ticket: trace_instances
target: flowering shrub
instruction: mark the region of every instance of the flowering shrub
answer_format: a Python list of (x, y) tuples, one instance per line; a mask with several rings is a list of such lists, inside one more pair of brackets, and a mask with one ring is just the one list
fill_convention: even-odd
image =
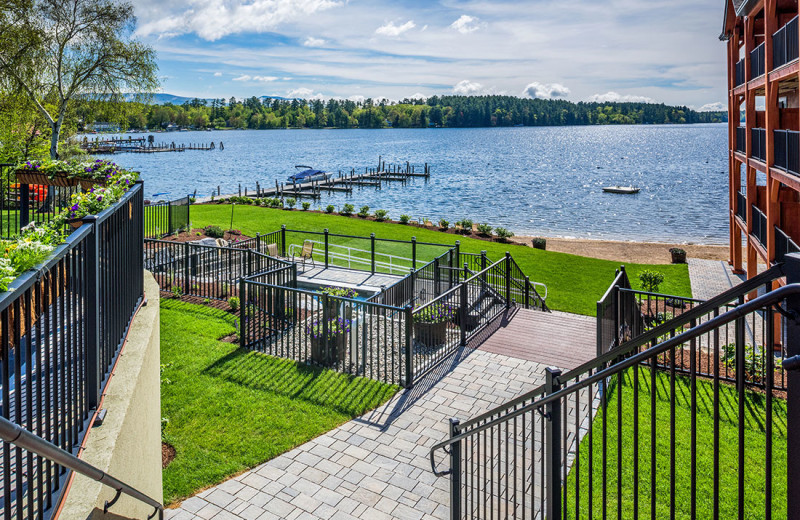
[(58, 174), (64, 174), (70, 178), (77, 178), (103, 180), (107, 180), (125, 171), (113, 162), (106, 160), (98, 159), (92, 162), (82, 162), (74, 159), (69, 161), (50, 160), (38, 161), (39, 160), (22, 162), (16, 166), (17, 170), (37, 172), (46, 174), (52, 180)]
[[(337, 336), (343, 335), (347, 333), (351, 330), (351, 321), (340, 317), (338, 318), (328, 320), (327, 325), (327, 338), (332, 339)], [(311, 338), (318, 339), (323, 337), (324, 322), (316, 321), (306, 327), (306, 332)]]
[(418, 312), (414, 312), (413, 316), (414, 322), (421, 323), (427, 323), (431, 324), (447, 322), (454, 320), (456, 316), (457, 310), (454, 306), (442, 303), (435, 303), (431, 305), (423, 308)]
[[(126, 191), (134, 184), (135, 176), (131, 172), (120, 171), (108, 177), (108, 183), (105, 187), (95, 186), (87, 191), (73, 194), (70, 201), (70, 206), (66, 214), (61, 215), (68, 219), (75, 219), (82, 218), (88, 215), (96, 214), (110, 207), (119, 200)], [(59, 220), (57, 215), (54, 221)]]
[(340, 297), (353, 299), (357, 297), (357, 293), (354, 289), (350, 288), (331, 286), (326, 286), (321, 288), (318, 292), (330, 296)]

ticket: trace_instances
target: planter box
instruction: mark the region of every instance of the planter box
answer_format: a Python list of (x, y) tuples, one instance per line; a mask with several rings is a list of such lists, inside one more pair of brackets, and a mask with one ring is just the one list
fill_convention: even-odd
[[(38, 283), (42, 284), (42, 290), (38, 295), (36, 290), (31, 289), (30, 320), (31, 327), (35, 327), (41, 314), (46, 311), (51, 304), (55, 302), (52, 297), (52, 291), (44, 291), (44, 279), (49, 276), (51, 285), (55, 285), (55, 298), (56, 300), (66, 293), (68, 286), (67, 270), (63, 270), (61, 279), (57, 280), (55, 275), (52, 271), (43, 275), (42, 280)], [(19, 337), (22, 338), (29, 332), (27, 314), (25, 305), (21, 304), (18, 308), (14, 305), (9, 306), (8, 320), (9, 330), (5, 331), (2, 323), (0, 321), (0, 334), (4, 335), (8, 335), (9, 346), (16, 347), (16, 333), (15, 318), (18, 309), (19, 313), (19, 322), (20, 326)]]
[(685, 251), (683, 252), (671, 252), (672, 263), (675, 264), (681, 264), (686, 263), (686, 253)]
[(343, 362), (346, 357), (346, 335), (342, 334), (338, 334), (328, 340), (327, 351), (326, 348), (324, 337), (311, 337), (311, 360), (316, 363), (326, 366), (334, 365), (337, 362)]
[(17, 170), (16, 173), (17, 182), (23, 184), (45, 185), (61, 187), (72, 187), (78, 185), (78, 179), (68, 177), (64, 174), (56, 172), (51, 179), (48, 174), (29, 170)]
[(419, 343), (427, 347), (434, 347), (444, 345), (447, 340), (447, 334), (448, 322), (433, 323), (414, 322), (414, 339)]

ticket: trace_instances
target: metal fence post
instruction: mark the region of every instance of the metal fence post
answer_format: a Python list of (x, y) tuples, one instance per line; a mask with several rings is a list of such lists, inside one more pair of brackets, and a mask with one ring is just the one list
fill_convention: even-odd
[(256, 233), (256, 251), (261, 252), (261, 238), (260, 233)]
[(170, 200), (167, 205), (168, 213), (168, 234), (172, 234), (173, 230), (172, 206), (172, 202)]
[(328, 363), (328, 352), (329, 348), (328, 341), (328, 306), (329, 298), (327, 293), (323, 293), (321, 298), (322, 302), (322, 337), (323, 339), (321, 343), (323, 346), (322, 351), (320, 356), (324, 363)]
[(525, 276), (525, 285), (524, 302), (524, 306), (526, 309), (529, 308), (530, 304), (530, 286), (531, 288), (530, 280), (529, 276)]
[(434, 270), (434, 277), (433, 281), (434, 285), (434, 296), (439, 296), (440, 274), (440, 270), (439, 259), (437, 256), (434, 260), (433, 268)]
[(184, 242), (184, 294), (189, 294), (190, 284), (190, 263), (189, 252), (190, 246), (188, 242)]
[(412, 244), (412, 269), (416, 269), (417, 247), (416, 241), (416, 237), (412, 236), (411, 240)]
[(460, 336), (460, 346), (466, 346), (466, 340), (467, 332), (466, 328), (467, 324), (467, 305), (468, 301), (467, 288), (467, 283), (462, 283), (460, 287), (459, 322)]
[(412, 388), (414, 379), (413, 370), (413, 308), (411, 305), (407, 305), (404, 310), (405, 316), (405, 371), (406, 375), (405, 380), (405, 388)]
[(328, 228), (324, 228), (324, 261), (326, 270), (329, 266), (329, 232)]
[[(462, 515), (461, 512), (461, 441), (459, 440), (450, 445), (450, 474), (451, 480), (450, 484), (451, 488), (450, 493), (450, 516), (451, 520), (460, 520)], [(457, 436), (460, 432), (460, 420), (451, 417), (450, 422), (450, 438)]]
[(286, 226), (282, 224), (281, 229), (281, 255), (282, 257), (286, 257)]
[(511, 305), (511, 262), (512, 260), (510, 252), (507, 251), (505, 254), (506, 255), (505, 268), (505, 290), (506, 308), (509, 308)]
[(486, 250), (482, 250), (481, 253), (481, 271), (485, 270), (486, 269), (488, 265), (487, 252)]
[[(788, 389), (787, 394), (787, 501), (788, 520), (800, 520), (800, 369), (787, 370)], [(800, 356), (800, 303), (800, 296), (795, 295), (786, 299), (786, 311), (795, 317), (787, 317), (783, 319), (785, 353), (787, 361), (796, 356)], [(786, 254), (784, 268), (787, 284), (800, 283), (800, 253)]]
[(93, 215), (83, 218), (84, 223), (92, 223), (92, 231), (87, 237), (87, 257), (86, 272), (87, 280), (86, 295), (88, 299), (85, 309), (86, 315), (86, 369), (87, 373), (86, 388), (87, 409), (96, 409), (100, 400), (100, 385), (102, 380), (100, 354), (100, 335), (101, 313), (100, 299), (99, 246), (97, 217)]
[(246, 284), (243, 277), (239, 282), (239, 287), (240, 307), (239, 305), (240, 313), (239, 317), (240, 333), (240, 346), (243, 347), (249, 343), (246, 340), (247, 328), (245, 323), (247, 314), (245, 307), (247, 298), (246, 291)]
[(371, 243), (371, 273), (374, 274), (375, 272), (375, 234), (371, 233), (370, 237)]
[[(30, 223), (30, 185), (26, 183), (18, 185), (20, 186), (20, 206), (19, 217), (20, 229)], [(51, 186), (49, 189), (54, 190), (55, 188)]]
[[(545, 416), (545, 470), (544, 493), (546, 502), (545, 507), (545, 518), (552, 520), (561, 519), (561, 503), (560, 499), (561, 491), (561, 418), (562, 410), (561, 400), (555, 400), (546, 405)], [(546, 371), (545, 394), (549, 395), (559, 390), (561, 386), (559, 379), (562, 373), (558, 368), (548, 367)]]

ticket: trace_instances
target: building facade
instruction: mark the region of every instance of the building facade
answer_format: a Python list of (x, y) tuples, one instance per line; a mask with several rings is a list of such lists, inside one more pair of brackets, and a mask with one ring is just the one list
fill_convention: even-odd
[(770, 264), (781, 262), (786, 253), (800, 251), (800, 151), (800, 61), (797, 54), (800, 41), (797, 0), (726, 0), (723, 32), (720, 38), (727, 43), (729, 139), (730, 262), (735, 272), (746, 272), (749, 278), (756, 275), (758, 263)]

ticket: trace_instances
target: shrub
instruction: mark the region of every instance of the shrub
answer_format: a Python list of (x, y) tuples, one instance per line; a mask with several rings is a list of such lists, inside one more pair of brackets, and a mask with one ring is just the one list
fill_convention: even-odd
[(283, 206), (283, 201), (279, 198), (273, 198), (270, 203), (270, 207), (275, 208), (282, 208)]
[(331, 205), (326, 206), (325, 211), (326, 213), (331, 214), (335, 211), (335, 206), (331, 204)]
[(366, 205), (361, 207), (357, 215), (361, 218), (365, 218), (369, 216), (369, 213), (370, 207)]
[(303, 211), (307, 211), (310, 208), (311, 204), (310, 202), (302, 202), (302, 209)]
[(381, 209), (375, 211), (374, 216), (376, 221), (381, 222), (387, 220), (388, 216), (388, 211)]
[(660, 272), (649, 270), (645, 270), (639, 274), (639, 279), (643, 291), (648, 292), (658, 292), (659, 287), (664, 281), (664, 275)]
[(472, 232), (473, 221), (469, 219), (464, 219), (457, 223), (462, 227), (461, 231), (459, 231), (463, 234), (471, 234)]
[(179, 298), (183, 295), (183, 291), (181, 287), (178, 285), (173, 285), (171, 289), (172, 294), (175, 298)]
[(402, 224), (408, 224), (409, 222), (411, 217), (408, 215), (404, 214), (399, 217), (399, 222)]
[(339, 213), (345, 216), (349, 216), (353, 214), (355, 210), (354, 206), (349, 203), (345, 203)]
[(478, 233), (482, 236), (490, 236), (493, 229), (493, 227), (486, 223), (482, 223), (484, 224), (479, 224), (477, 225), (477, 229)]
[(286, 207), (290, 209), (292, 209), (295, 207), (296, 203), (296, 199), (292, 198), (287, 198), (285, 202), (286, 202)]
[(514, 233), (505, 228), (501, 227), (495, 228), (495, 233), (498, 239), (502, 242), (507, 242), (509, 238), (514, 237)]
[(238, 310), (240, 303), (240, 301), (238, 297), (233, 297), (229, 298), (228, 303), (232, 311), (234, 311)]
[(546, 250), (546, 239), (544, 238), (538, 237), (532, 239), (532, 246), (537, 249)]
[(224, 232), (221, 227), (214, 225), (210, 225), (204, 228), (204, 232), (208, 237), (215, 238), (224, 238)]
[(448, 221), (444, 219), (440, 219), (439, 222), (439, 228), (445, 230), (449, 228), (449, 223)]
[[(765, 351), (763, 345), (757, 349), (751, 345), (744, 345), (745, 352), (744, 359), (744, 370), (746, 379), (755, 382), (762, 382), (765, 374), (765, 366), (764, 355), (771, 355), (771, 353), (761, 354)], [(736, 370), (736, 343), (723, 344), (723, 359), (728, 369)]]

